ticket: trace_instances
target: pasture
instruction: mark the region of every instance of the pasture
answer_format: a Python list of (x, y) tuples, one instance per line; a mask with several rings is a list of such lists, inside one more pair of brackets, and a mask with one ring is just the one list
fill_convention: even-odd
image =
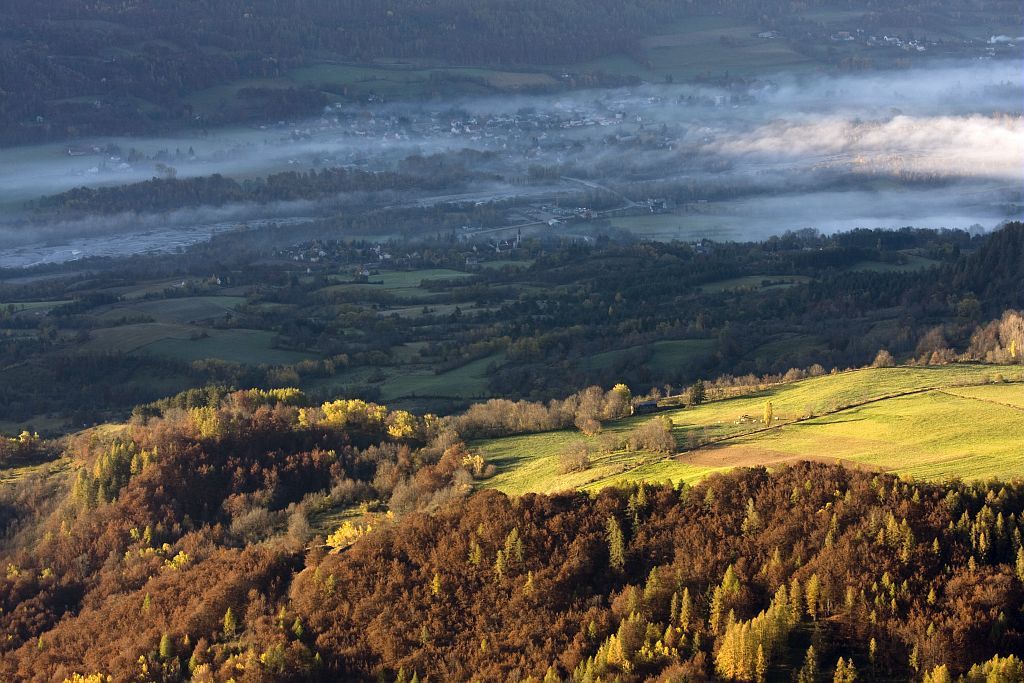
[(237, 328), (227, 329), (201, 328), (183, 324), (156, 322), (147, 322), (95, 329), (90, 332), (90, 338), (82, 347), (83, 351), (97, 353), (108, 352), (139, 353), (150, 354), (187, 362), (206, 359), (216, 359), (231, 362), (250, 364), (286, 364), (316, 357), (311, 354), (275, 348), (275, 334), (269, 331)]
[[(773, 465), (805, 459), (843, 462), (851, 466), (890, 471), (930, 480), (1024, 477), (1024, 461), (1020, 456), (1020, 436), (1024, 431), (1024, 367), (955, 364), (935, 367), (866, 368), (767, 387), (744, 396), (711, 400), (699, 406), (661, 412), (671, 420), (680, 453), (669, 457), (649, 453), (618, 451), (593, 455), (590, 469), (572, 474), (559, 474), (559, 456), (572, 442), (587, 441), (597, 451), (603, 436), (587, 437), (574, 430), (484, 440), (473, 444), (499, 471), (483, 485), (511, 493), (546, 492), (576, 488), (591, 489), (627, 481), (694, 481), (713, 472), (740, 466)], [(651, 417), (636, 416), (606, 424), (605, 433), (621, 434)], [(762, 421), (765, 402), (772, 401), (774, 417), (772, 429), (766, 428)]]
[(56, 300), (52, 301), (34, 301), (8, 302), (0, 303), (0, 311), (7, 310), (12, 310), (16, 313), (23, 312), (45, 312), (57, 306), (69, 303), (71, 303), (71, 300)]
[(406, 271), (387, 271), (369, 276), (366, 282), (343, 282), (320, 289), (319, 293), (350, 292), (371, 294), (377, 292), (384, 292), (398, 300), (427, 302), (442, 297), (441, 293), (428, 290), (421, 286), (424, 281), (437, 280), (448, 280), (472, 277), (470, 273), (441, 268)]
[(718, 16), (694, 17), (666, 26), (658, 33), (644, 37), (639, 44), (640, 61), (623, 55), (600, 58), (572, 67), (578, 69), (599, 70), (622, 76), (635, 76), (651, 82), (664, 82), (668, 77), (678, 82), (701, 76), (717, 76), (727, 73), (735, 75), (751, 76), (780, 71), (804, 71), (822, 67), (820, 63), (812, 58), (797, 52), (783, 40), (758, 38), (756, 34), (764, 30), (756, 24), (737, 23), (734, 19)]
[(778, 287), (787, 287), (812, 281), (810, 277), (795, 275), (752, 275), (723, 280), (702, 285), (701, 290), (705, 293), (717, 293), (729, 291), (747, 291), (768, 289)]
[(486, 369), (493, 364), (500, 365), (504, 360), (504, 353), (499, 353), (472, 361), (461, 366), (444, 372), (436, 373), (428, 367), (406, 368), (390, 376), (380, 384), (382, 399), (388, 401), (404, 398), (423, 397), (448, 397), (460, 399), (483, 398), (489, 396)]
[(245, 297), (223, 296), (198, 296), (174, 298), (146, 300), (116, 305), (98, 317), (111, 321), (125, 316), (142, 315), (149, 316), (158, 322), (173, 324), (185, 324), (225, 317), (245, 301)]
[(139, 349), (143, 352), (167, 357), (188, 362), (207, 359), (214, 359), (244, 364), (267, 364), (271, 365), (295, 363), (303, 360), (315, 358), (314, 354), (275, 348), (275, 333), (262, 330), (236, 329), (216, 330), (212, 329), (205, 332), (207, 336), (196, 338), (189, 337), (183, 341), (178, 338), (167, 337), (152, 341)]

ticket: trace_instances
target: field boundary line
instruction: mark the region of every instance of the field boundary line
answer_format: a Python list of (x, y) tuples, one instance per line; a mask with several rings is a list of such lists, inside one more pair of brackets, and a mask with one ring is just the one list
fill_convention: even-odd
[[(952, 397), (983, 402), (1019, 411), (1024, 412), (1024, 407), (991, 399), (973, 396), (968, 396), (949, 391), (946, 389), (938, 389), (937, 391)], [(976, 385), (979, 386), (987, 386), (985, 385)]]

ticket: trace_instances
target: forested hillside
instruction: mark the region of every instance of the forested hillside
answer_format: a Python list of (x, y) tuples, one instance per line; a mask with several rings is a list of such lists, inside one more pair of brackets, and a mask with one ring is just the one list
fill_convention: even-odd
[(712, 476), (695, 487), (643, 484), (599, 492), (511, 498), (493, 491), (471, 493), (491, 469), (439, 421), (356, 401), (335, 401), (313, 409), (297, 391), (193, 394), (159, 404), (127, 426), (90, 430), (66, 442), (64, 466), (31, 476), (3, 490), (5, 578), (0, 579), (0, 675), (9, 680), (61, 681), (76, 675), (106, 674), (117, 680), (493, 680), (576, 681), (705, 680), (825, 680), (837, 668), (846, 680), (952, 680), (1019, 680), (1024, 635), (1023, 490), (1019, 484), (928, 484), (834, 466), (802, 463), (768, 472), (759, 468)]
[[(326, 61), (372, 64), (382, 60), (407, 60), (429, 65), (571, 65), (607, 55), (635, 53), (639, 39), (665, 25), (709, 15), (725, 15), (746, 22), (790, 22), (799, 33), (820, 28), (793, 18), (795, 13), (827, 4), (886, 21), (924, 25), (959, 22), (965, 9), (949, 0), (914, 3), (895, 8), (886, 3), (862, 0), (795, 2), (780, 0), (718, 0), (698, 3), (661, 0), (545, 0), (485, 2), (396, 0), (384, 6), (374, 0), (263, 0), (141, 1), (126, 3), (8, 0), (0, 11), (0, 145), (101, 134), (143, 133), (195, 123), (189, 94), (223, 84), (254, 80), (241, 94), (258, 99), (265, 119), (316, 113), (325, 101), (320, 82), (269, 88), (260, 79), (275, 79), (298, 67)], [(989, 0), (969, 9), (1011, 21), (1020, 11), (1004, 0)]]
[[(67, 124), (73, 121), (73, 133), (118, 132), (123, 128), (152, 129), (171, 121), (187, 123), (189, 117), (182, 95), (239, 79), (271, 78), (325, 56), (361, 63), (380, 58), (428, 58), (460, 64), (547, 63), (572, 62), (629, 48), (642, 29), (681, 13), (668, 2), (577, 2), (573, 0), (484, 3), (457, 1), (422, 3), (403, 0), (385, 7), (373, 0), (325, 2), (319, 0), (166, 2), (145, 1), (127, 4), (56, 2), (41, 4), (18, 0), (5, 4), (0, 20), (0, 120), (5, 123), (3, 142), (12, 142), (12, 135), (67, 135)], [(323, 103), (312, 100), (312, 109), (299, 107), (290, 113), (309, 114)], [(296, 105), (304, 93), (294, 91), (289, 99)], [(139, 109), (140, 99), (153, 105)]]

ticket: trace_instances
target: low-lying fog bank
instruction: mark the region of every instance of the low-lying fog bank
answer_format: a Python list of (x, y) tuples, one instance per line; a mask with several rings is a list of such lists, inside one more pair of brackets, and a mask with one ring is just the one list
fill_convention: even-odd
[[(682, 85), (646, 85), (634, 88), (540, 96), (498, 97), (442, 102), (333, 106), (313, 121), (154, 139), (109, 139), (0, 150), (0, 206), (9, 207), (0, 224), (0, 265), (59, 260), (94, 252), (88, 242), (125, 234), (144, 251), (155, 244), (137, 236), (160, 233), (176, 248), (242, 222), (303, 217), (347, 210), (345, 200), (313, 201), (299, 207), (276, 204), (191, 209), (158, 216), (77, 217), (33, 215), (25, 203), (75, 187), (126, 184), (158, 176), (186, 178), (217, 173), (241, 179), (291, 170), (342, 167), (379, 171), (404, 169), (410, 155), (438, 155), (489, 182), (486, 191), (473, 192), (475, 202), (518, 197), (525, 201), (581, 190), (567, 175), (622, 196), (627, 208), (636, 208), (655, 192), (685, 187), (685, 196), (701, 206), (680, 212), (688, 236), (699, 237), (703, 213), (710, 238), (725, 229), (736, 238), (753, 238), (806, 226), (829, 231), (860, 226), (966, 227), (978, 223), (989, 229), (1006, 219), (1019, 217), (1024, 173), (1024, 80), (1017, 62), (979, 61), (897, 71), (829, 76), (788, 76), (726, 88)], [(464, 201), (465, 187), (379, 199), (381, 206)], [(732, 198), (720, 196), (722, 186), (744, 187)], [(835, 177), (844, 177), (845, 187), (836, 189)]]

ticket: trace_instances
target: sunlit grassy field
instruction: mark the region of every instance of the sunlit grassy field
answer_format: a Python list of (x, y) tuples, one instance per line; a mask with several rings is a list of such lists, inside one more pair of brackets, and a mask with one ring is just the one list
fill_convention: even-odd
[[(712, 400), (700, 406), (660, 413), (670, 418), (682, 453), (671, 457), (622, 451), (592, 456), (592, 466), (584, 472), (559, 474), (559, 455), (573, 441), (587, 440), (596, 447), (601, 437), (587, 437), (573, 430), (487, 440), (474, 444), (499, 470), (485, 485), (511, 493), (546, 492), (576, 488), (595, 488), (631, 480), (694, 481), (713, 472), (739, 466), (770, 465), (807, 458), (897, 472), (936, 481), (956, 477), (975, 479), (1024, 477), (1024, 453), (1021, 448), (1024, 431), (1024, 367), (959, 364), (946, 366), (862, 369), (770, 387), (742, 397)], [(605, 425), (605, 431), (624, 432), (650, 417), (636, 416)], [(761, 423), (766, 401), (772, 401), (774, 420), (770, 430)]]

